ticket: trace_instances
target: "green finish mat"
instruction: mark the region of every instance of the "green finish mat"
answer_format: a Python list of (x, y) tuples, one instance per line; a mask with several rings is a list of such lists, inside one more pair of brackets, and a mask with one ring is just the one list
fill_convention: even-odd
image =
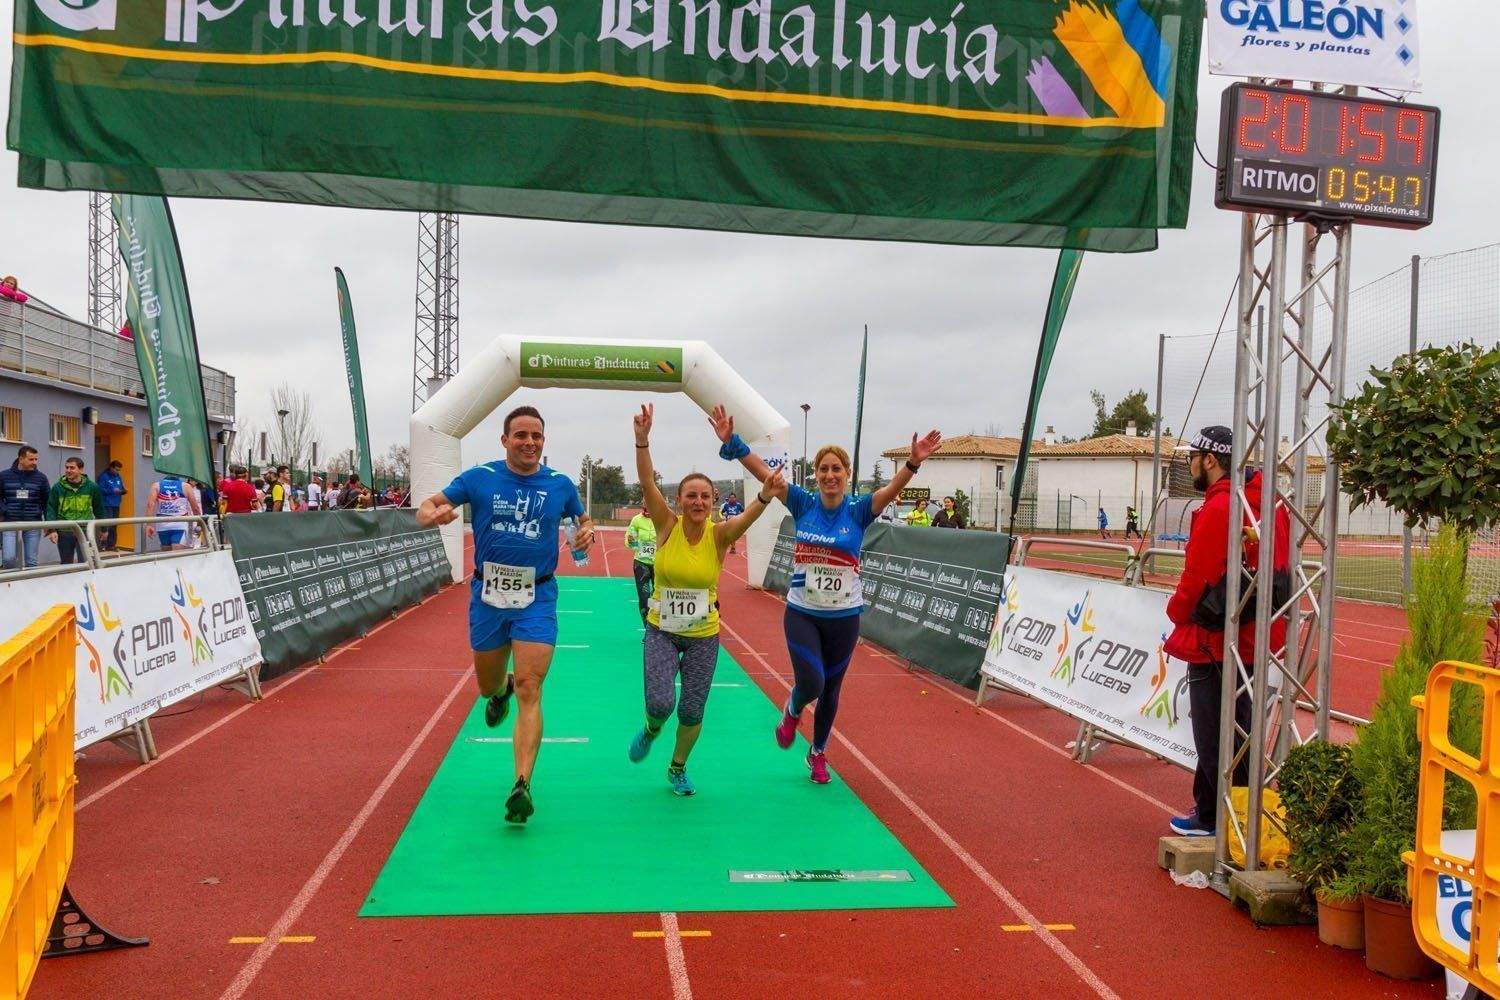
[[(645, 761), (632, 765), (625, 752), (644, 715), (641, 643), (633, 580), (562, 578), (559, 646), (544, 688), (545, 739), (532, 784), (536, 813), (525, 827), (505, 824), (502, 806), (512, 780), (511, 718), (494, 731), (485, 726), (478, 701), (465, 721), (366, 899), (360, 916), (838, 909), (953, 906), (951, 899), (837, 775), (827, 787), (807, 780), (805, 740), (782, 752), (771, 737), (777, 709), (722, 649), (700, 739), (687, 768), (699, 791), (694, 797), (675, 797), (664, 778), (676, 729), (670, 721)], [(817, 872), (816, 881), (731, 881), (730, 872)], [(910, 880), (836, 881), (821, 872), (909, 872)]]

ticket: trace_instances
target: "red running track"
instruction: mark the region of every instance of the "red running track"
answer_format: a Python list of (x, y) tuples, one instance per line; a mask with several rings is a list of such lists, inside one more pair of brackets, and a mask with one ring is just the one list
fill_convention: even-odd
[[(163, 758), (142, 768), (113, 746), (93, 747), (79, 764), (81, 787), (72, 886), (86, 907), (113, 930), (152, 937), (150, 948), (45, 962), (33, 988), (34, 997), (674, 997), (1125, 997), (1437, 997), (1437, 985), (1396, 983), (1366, 972), (1360, 957), (1321, 946), (1309, 928), (1258, 930), (1213, 892), (1176, 888), (1153, 860), (1171, 806), (1187, 799), (1187, 775), (1135, 752), (1110, 748), (1094, 766), (1080, 767), (1059, 748), (1075, 728), (1057, 713), (1010, 695), (975, 710), (968, 694), (862, 643), (848, 680), (832, 758), (839, 772), (958, 903), (954, 909), (849, 912), (357, 919), (358, 908), (471, 704), (463, 587), (452, 587), (335, 653), (328, 662), (277, 680), (258, 706), (220, 690), (155, 727)], [(742, 557), (721, 589), (726, 646), (767, 694), (767, 738), (790, 671), (781, 641), (779, 598), (745, 587)], [(610, 532), (586, 572), (627, 575), (630, 561), (618, 532)], [(806, 780), (801, 761), (788, 760), (788, 780)]]

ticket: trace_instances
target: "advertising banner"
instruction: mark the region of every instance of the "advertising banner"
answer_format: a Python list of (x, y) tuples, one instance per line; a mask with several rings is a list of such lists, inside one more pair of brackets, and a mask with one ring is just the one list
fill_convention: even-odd
[(335, 271), (343, 349), (346, 363), (346, 373), (352, 406), (356, 445), (359, 453), (359, 471), (364, 484), (373, 484), (372, 460), (366, 412), (366, 403), (363, 388), (362, 373), (352, 301), (344, 274), (341, 269), (336, 267)]
[(968, 5), (940, 0), (696, 0), (692, 2), (505, 0), (371, 2), (16, 0), (8, 145), (19, 153), (22, 187), (107, 190), (825, 237), (1134, 251), (1155, 249), (1157, 229), (1187, 225), (1203, 0), (1022, 0)]
[(76, 748), (82, 748), (107, 737), (192, 694), (235, 677), (260, 661), (260, 649), (229, 553), (218, 551), (0, 584), (0, 634), (13, 635), (51, 606), (69, 602), (77, 608)]
[(614, 344), (533, 343), (522, 341), (520, 373), (523, 380), (527, 379), (589, 381), (618, 381), (681, 384), (683, 375), (682, 348), (665, 346), (639, 347)]
[(1208, 67), (1211, 74), (1362, 86), (1407, 92), (1421, 91), (1416, 0), (1208, 0)]
[(153, 439), (152, 462), (155, 471), (211, 483), (215, 481), (196, 336), (180, 252), (169, 209), (163, 197), (118, 194), (112, 198), (112, 211), (118, 227), (119, 247), (127, 278), (126, 312), (134, 334), (134, 346), (147, 399)]
[(384, 510), (281, 513), (227, 516), (223, 522), (254, 628), (264, 654), (263, 678), (275, 677), (315, 658), (340, 641), (361, 634), (374, 623), (426, 597), (452, 578), (439, 531), (417, 527), (414, 510)]
[(991, 635), (983, 665), (985, 675), (1120, 739), (1189, 769), (1197, 765), (1190, 724), (1186, 664), (1164, 655), (1167, 593), (1054, 571), (1012, 565), (1007, 571), (999, 623)]
[[(861, 619), (861, 635), (938, 674), (970, 687), (975, 683), (993, 627), (1011, 542), (1009, 536), (988, 532), (935, 530), (891, 525), (883, 522), (872, 525), (866, 532), (861, 553), (861, 575), (866, 606)], [(793, 522), (789, 516), (782, 523), (763, 586), (784, 595), (790, 583), (794, 543)]]
[(1083, 255), (1080, 251), (1066, 249), (1060, 252), (1054, 275), (1036, 360), (1027, 409), (1015, 465), (1011, 473), (1012, 479), (1010, 516), (1005, 526), (1012, 531), (1026, 482), (1026, 471), (1042, 394), (1081, 266)]

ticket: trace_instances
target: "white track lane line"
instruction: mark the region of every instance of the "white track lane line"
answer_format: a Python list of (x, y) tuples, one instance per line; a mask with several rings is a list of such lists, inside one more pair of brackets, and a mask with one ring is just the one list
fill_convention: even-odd
[[(1081, 766), (1124, 791), (1146, 802), (1172, 816), (1177, 815), (1177, 810), (1146, 792), (1092, 764), (1085, 764)], [(1072, 760), (1071, 753), (1042, 736), (980, 705), (978, 711), (993, 718), (1027, 738), (1055, 753)], [(953, 690), (943, 678), (933, 675), (930, 685), (974, 708), (972, 699)], [(900, 658), (879, 649), (867, 640), (861, 639), (861, 643), (873, 654), (899, 664), (904, 663)], [(908, 666), (902, 673), (920, 682), (927, 681)], [(763, 590), (757, 590), (775, 603), (783, 603), (781, 599)], [(738, 579), (749, 584), (743, 577), (730, 573)], [(771, 675), (780, 678), (773, 669)]]
[[(75, 815), (91, 804), (138, 776), (150, 770), (224, 725), (256, 705), (255, 701), (248, 702), (161, 753), (156, 758), (133, 769), (78, 802), (73, 809)], [(388, 625), (432, 600), (445, 591), (440, 591), (409, 607), (393, 618), (389, 618), (374, 627), (364, 636), (353, 637), (340, 647), (326, 654), (324, 663), (345, 652), (354, 644), (372, 636)], [(262, 702), (318, 670), (323, 664), (315, 663), (263, 692)]]
[(392, 767), (300, 890), (266, 934), (265, 940), (259, 945), (221, 996), (221, 1000), (236, 1000), (244, 995), (290, 929), (301, 917), (313, 898), (422, 744), (440, 720), (443, 714), (470, 682), (466, 673), (456, 683), (397, 761)]
[(692, 1000), (693, 996), (687, 969), (676, 912), (662, 912), (660, 916), (662, 925), (665, 949), (672, 986), (673, 1000)]
[[(1048, 928), (1040, 921), (975, 858), (882, 771), (841, 732), (835, 731), (834, 736), (881, 784), (925, 826), (995, 895), (1022, 921), (1100, 997), (1106, 1000), (1119, 1000), (1118, 995)], [(782, 686), (790, 692), (791, 684), (771, 666), (767, 658), (747, 642), (730, 626), (721, 620), (721, 628), (760, 661)]]

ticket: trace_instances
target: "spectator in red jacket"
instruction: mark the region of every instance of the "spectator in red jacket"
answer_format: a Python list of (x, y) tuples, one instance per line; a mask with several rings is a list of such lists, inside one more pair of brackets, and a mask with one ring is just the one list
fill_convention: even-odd
[(28, 295), (18, 288), (18, 279), (12, 275), (7, 275), (0, 279), (0, 299), (16, 302), (18, 304), (23, 304), (28, 301)]
[[(1192, 516), (1183, 572), (1166, 610), (1174, 627), (1164, 646), (1167, 655), (1187, 662), (1192, 732), (1198, 760), (1193, 782), (1194, 810), (1169, 822), (1174, 834), (1190, 836), (1214, 836), (1217, 818), (1221, 704), (1225, 679), (1224, 591), (1228, 568), (1232, 433), (1227, 426), (1206, 426), (1191, 443), (1179, 449), (1189, 452), (1189, 467), (1196, 488), (1205, 492), (1204, 505)], [(1243, 566), (1253, 573), (1258, 565), (1261, 533), (1257, 527), (1262, 491), (1261, 473), (1255, 472), (1245, 483)], [(1284, 601), (1290, 593), (1290, 519), (1284, 507), (1277, 505), (1274, 534), (1277, 601)], [(1255, 620), (1252, 615), (1243, 615), (1236, 641), (1239, 657), (1248, 666), (1253, 665)], [(1237, 728), (1248, 733), (1251, 723), (1251, 701), (1244, 693), (1236, 701), (1234, 715)], [(1278, 653), (1285, 643), (1286, 618), (1280, 616), (1272, 623), (1271, 644)], [(1234, 784), (1248, 784), (1248, 756), (1235, 767)], [(1237, 748), (1244, 740), (1237, 735), (1234, 742)]]

